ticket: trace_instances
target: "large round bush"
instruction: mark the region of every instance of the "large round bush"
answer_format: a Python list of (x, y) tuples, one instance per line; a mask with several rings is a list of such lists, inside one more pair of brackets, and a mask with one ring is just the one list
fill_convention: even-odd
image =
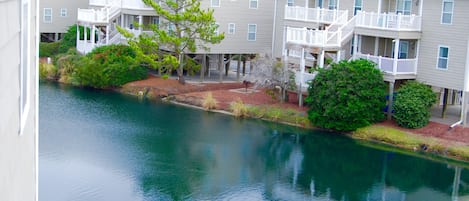
[(394, 104), (394, 118), (398, 125), (403, 127), (410, 128), (420, 128), (428, 124), (431, 114), (430, 110), (432, 106), (436, 101), (436, 95), (429, 86), (415, 81), (410, 81), (397, 90), (397, 93)]
[(375, 64), (365, 60), (355, 60), (351, 61), (343, 61), (337, 64), (333, 64), (332, 68), (320, 70), (318, 74), (311, 83), (308, 89), (308, 96), (305, 101), (309, 107), (308, 116), (313, 125), (324, 128), (342, 131), (352, 131), (384, 119), (384, 114), (381, 110), (385, 105), (386, 86), (381, 72), (375, 68)]
[(129, 46), (123, 45), (110, 45), (108, 46), (104, 46), (98, 47), (81, 59), (79, 66), (74, 72), (74, 78), (83, 86), (89, 86), (97, 88), (116, 87), (132, 81), (144, 79), (147, 77), (147, 69), (141, 65), (139, 61), (135, 57), (135, 53)]

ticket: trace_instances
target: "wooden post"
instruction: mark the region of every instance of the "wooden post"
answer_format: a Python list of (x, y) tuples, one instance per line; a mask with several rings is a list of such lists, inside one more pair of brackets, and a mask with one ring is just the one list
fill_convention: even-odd
[(441, 116), (441, 118), (445, 118), (446, 116), (447, 106), (448, 98), (448, 94), (449, 90), (446, 88), (444, 88), (443, 101), (443, 106)]
[(200, 81), (203, 82), (204, 80), (205, 70), (206, 72), (205, 68), (206, 70), (206, 55), (204, 54), (202, 54), (202, 63), (200, 73)]
[(223, 81), (223, 75), (222, 71), (224, 64), (224, 55), (222, 54), (220, 54), (219, 57), (218, 70), (219, 68), (219, 82), (222, 83)]
[(241, 54), (238, 55), (237, 66), (237, 81), (240, 81), (240, 66), (241, 58)]
[(228, 76), (229, 69), (231, 62), (231, 54), (228, 55), (228, 60), (225, 66), (225, 76)]
[(392, 119), (393, 104), (394, 94), (394, 89), (395, 81), (393, 80), (389, 82), (389, 86), (388, 105), (387, 115), (387, 119), (390, 120)]

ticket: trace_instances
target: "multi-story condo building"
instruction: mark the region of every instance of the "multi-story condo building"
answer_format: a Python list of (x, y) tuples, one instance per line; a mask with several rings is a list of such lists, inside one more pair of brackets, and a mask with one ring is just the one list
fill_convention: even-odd
[[(383, 71), (385, 81), (389, 83), (389, 98), (391, 102), (395, 85), (407, 80), (418, 80), (444, 92), (443, 99), (447, 99), (447, 91), (452, 91), (456, 100), (462, 103), (461, 121), (456, 123), (466, 122), (467, 106), (469, 91), (469, 70), (468, 31), (469, 27), (464, 19), (469, 16), (465, 12), (469, 7), (469, 1), (461, 0), (268, 0), (203, 0), (202, 6), (214, 9), (216, 19), (220, 27), (219, 31), (225, 33), (226, 38), (221, 44), (213, 45), (210, 52), (201, 51), (196, 53), (218, 55), (219, 59), (226, 55), (237, 54), (270, 53), (276, 57), (281, 58), (297, 71), (297, 81), (300, 86), (306, 86), (305, 82), (314, 78), (315, 73), (310, 73), (310, 69), (327, 67), (329, 61), (356, 59), (367, 59), (376, 63), (376, 67)], [(138, 0), (92, 0), (89, 4), (101, 10), (83, 10), (82, 14), (78, 13), (78, 22), (95, 26), (101, 24), (107, 26), (108, 33), (100, 35), (109, 37), (100, 38), (97, 43), (85, 45), (84, 41), (79, 41), (78, 49), (85, 53), (97, 45), (123, 41), (111, 27), (114, 22), (130, 29), (132, 20), (142, 23), (157, 23), (158, 16)], [(93, 16), (109, 17), (107, 19), (88, 19), (93, 15), (87, 13), (97, 13)], [(117, 1), (122, 3), (120, 7), (115, 6)], [(135, 7), (128, 7), (132, 2)], [(137, 32), (146, 30), (133, 29)], [(101, 14), (96, 14), (100, 12), (108, 12)]]
[(37, 148), (36, 89), (36, 72), (38, 48), (37, 43), (38, 39), (37, 31), (38, 25), (37, 20), (38, 0), (0, 0), (0, 25), (2, 28), (0, 40), (0, 85), (3, 86), (0, 100), (0, 200), (20, 200), (31, 201), (36, 200), (36, 191), (37, 177), (36, 173), (37, 155)]
[(47, 42), (54, 41), (61, 39), (63, 34), (67, 31), (68, 27), (76, 24), (77, 16), (77, 12), (78, 8), (84, 8), (88, 7), (88, 0), (76, 0), (72, 1), (52, 0), (41, 0), (39, 4), (40, 8), (39, 9), (39, 32), (41, 35), (41, 41)]

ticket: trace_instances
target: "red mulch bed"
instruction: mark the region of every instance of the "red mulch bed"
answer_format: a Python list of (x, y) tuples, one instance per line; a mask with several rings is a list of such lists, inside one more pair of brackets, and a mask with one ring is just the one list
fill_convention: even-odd
[[(244, 85), (241, 83), (200, 83), (181, 85), (177, 80), (167, 79), (165, 80), (151, 75), (148, 79), (140, 81), (133, 82), (126, 85), (128, 87), (133, 87), (140, 88), (149, 87), (161, 96), (172, 95), (176, 95), (176, 100), (193, 104), (199, 102), (205, 97), (208, 91), (211, 91), (213, 96), (219, 103), (219, 109), (228, 110), (229, 108), (229, 104), (239, 98), (246, 104), (255, 105), (273, 105), (284, 108), (290, 108), (302, 111), (306, 111), (307, 107), (299, 107), (296, 94), (292, 93), (289, 94), (289, 101), (281, 104), (278, 100), (273, 100), (271, 96), (266, 93), (265, 90), (259, 89), (255, 92), (249, 93), (242, 93), (244, 90)], [(407, 129), (399, 127), (394, 121), (387, 121), (377, 124), (424, 136), (434, 137), (451, 141), (469, 143), (469, 128), (465, 128), (458, 126), (448, 131), (449, 125), (434, 122), (430, 122), (427, 126), (417, 129)]]

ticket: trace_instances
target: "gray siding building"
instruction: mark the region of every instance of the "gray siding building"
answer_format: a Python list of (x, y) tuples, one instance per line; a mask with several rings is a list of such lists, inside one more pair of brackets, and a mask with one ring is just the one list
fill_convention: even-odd
[(62, 38), (63, 33), (65, 33), (69, 26), (76, 24), (77, 18), (77, 12), (78, 8), (88, 8), (88, 0), (76, 0), (72, 1), (56, 0), (41, 0), (39, 10), (39, 31), (41, 35), (41, 41), (55, 41)]

